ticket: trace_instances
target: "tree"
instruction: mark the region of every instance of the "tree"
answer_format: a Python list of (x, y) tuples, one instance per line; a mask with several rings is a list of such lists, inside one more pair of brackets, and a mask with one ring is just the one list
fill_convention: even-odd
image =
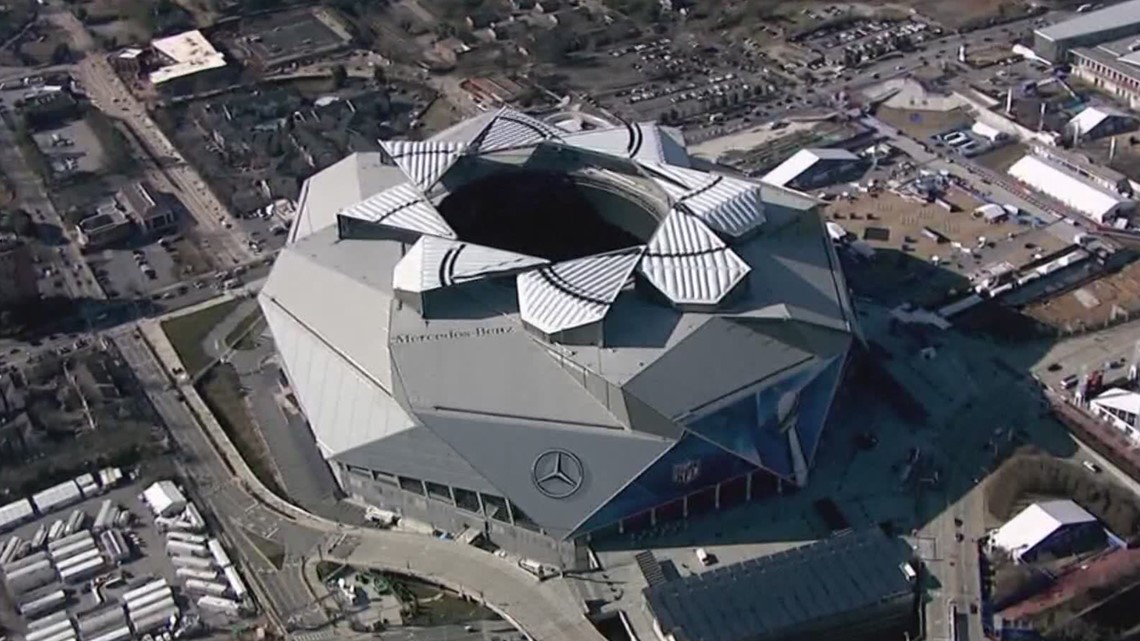
[(339, 89), (343, 86), (347, 78), (347, 71), (343, 65), (337, 64), (332, 69), (332, 79), (334, 88)]
[(51, 57), (52, 63), (57, 65), (69, 63), (73, 61), (72, 53), (68, 44), (64, 42), (60, 42), (54, 49)]

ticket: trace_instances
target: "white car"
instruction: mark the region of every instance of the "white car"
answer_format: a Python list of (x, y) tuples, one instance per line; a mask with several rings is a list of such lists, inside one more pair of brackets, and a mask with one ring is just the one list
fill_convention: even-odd
[(942, 141), (946, 144), (952, 146), (958, 146), (970, 141), (970, 138), (962, 132), (953, 132), (942, 137)]

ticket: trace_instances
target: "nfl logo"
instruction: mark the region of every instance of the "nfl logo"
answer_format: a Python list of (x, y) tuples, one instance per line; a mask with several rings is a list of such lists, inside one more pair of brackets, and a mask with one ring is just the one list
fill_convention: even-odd
[(673, 482), (677, 485), (686, 485), (690, 484), (696, 480), (700, 473), (700, 463), (696, 460), (692, 460), (674, 465), (673, 470)]

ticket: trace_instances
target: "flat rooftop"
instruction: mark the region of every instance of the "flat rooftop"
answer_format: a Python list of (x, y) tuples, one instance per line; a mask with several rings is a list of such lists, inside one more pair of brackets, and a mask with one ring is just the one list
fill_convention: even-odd
[(337, 18), (325, 9), (314, 9), (273, 15), (250, 21), (248, 25), (243, 25), (237, 45), (264, 66), (275, 66), (295, 60), (333, 51), (348, 45), (351, 38)]
[(158, 84), (210, 69), (223, 67), (227, 64), (224, 55), (218, 51), (214, 47), (199, 30), (194, 30), (152, 41), (151, 47), (167, 59), (169, 64), (151, 73), (149, 77), (152, 84)]
[(654, 585), (643, 591), (650, 611), (657, 620), (663, 634), (672, 635), (679, 641), (725, 641), (774, 636), (807, 624), (818, 623), (841, 614), (859, 610), (913, 593), (914, 588), (900, 566), (910, 558), (910, 550), (903, 541), (886, 536), (878, 527), (836, 536), (766, 557), (754, 559)]
[(1035, 35), (1054, 41), (1079, 37), (1113, 29), (1133, 23), (1140, 23), (1140, 0), (1130, 0), (1100, 10), (1078, 16), (1071, 19), (1036, 30)]

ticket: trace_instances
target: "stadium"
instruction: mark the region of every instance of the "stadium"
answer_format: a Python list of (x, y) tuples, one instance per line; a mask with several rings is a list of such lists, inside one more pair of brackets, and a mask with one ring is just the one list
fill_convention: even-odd
[(647, 123), (570, 131), (508, 109), (481, 114), (423, 141), (381, 142), (382, 152), (353, 154), (306, 181), (290, 236), (259, 296), (289, 384), (321, 452), (348, 495), (468, 541), (479, 536), (520, 556), (568, 570), (586, 567), (586, 544), (755, 500), (804, 484), (858, 328), (835, 253), (811, 198), (794, 191), (709, 172), (688, 154), (679, 131)]

